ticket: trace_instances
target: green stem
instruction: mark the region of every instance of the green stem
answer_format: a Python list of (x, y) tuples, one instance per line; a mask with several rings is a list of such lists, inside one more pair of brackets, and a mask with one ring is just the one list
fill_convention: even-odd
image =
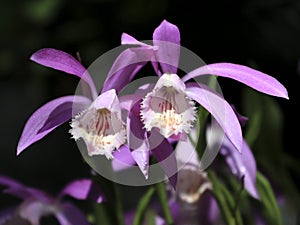
[(234, 215), (236, 223), (237, 224), (242, 224), (241, 217), (240, 219), (240, 214), (238, 213), (238, 209), (242, 194), (242, 193), (244, 189), (244, 180), (245, 176), (243, 176), (241, 181), (241, 185), (239, 190), (236, 196), (235, 203), (236, 203), (234, 209)]
[(163, 210), (164, 216), (168, 225), (172, 225), (173, 224), (173, 220), (170, 209), (168, 204), (168, 200), (166, 191), (165, 186), (163, 182), (161, 182), (156, 184), (156, 188), (157, 194), (158, 196)]
[(139, 225), (143, 223), (143, 219), (148, 207), (153, 195), (155, 191), (154, 187), (150, 187), (148, 191), (146, 193), (140, 200), (137, 207), (133, 223), (133, 225)]
[(125, 221), (123, 211), (122, 203), (121, 199), (120, 192), (118, 185), (114, 182), (112, 182), (113, 184), (114, 193), (115, 197), (115, 203), (117, 220), (119, 225), (125, 225)]

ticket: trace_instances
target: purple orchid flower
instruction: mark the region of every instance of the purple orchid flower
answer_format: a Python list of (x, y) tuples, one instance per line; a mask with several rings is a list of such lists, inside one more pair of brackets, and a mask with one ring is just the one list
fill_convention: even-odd
[[(67, 96), (58, 98), (47, 103), (40, 108), (28, 119), (18, 144), (17, 151), (18, 155), (29, 146), (42, 138), (61, 124), (73, 118), (70, 132), (75, 140), (82, 138), (86, 144), (89, 155), (104, 155), (108, 158), (113, 158), (112, 151), (119, 148), (126, 142), (126, 132), (121, 120), (121, 110), (118, 98), (114, 89), (107, 89), (107, 85), (102, 88), (106, 90), (102, 94), (98, 96), (93, 80), (85, 68), (72, 56), (64, 52), (53, 49), (42, 49), (32, 55), (31, 59), (39, 64), (65, 72), (78, 77), (85, 81), (89, 88), (90, 98), (83, 96)], [(121, 56), (117, 58), (113, 66), (122, 64), (123, 61), (128, 62), (128, 57), (136, 53), (127, 51), (127, 58)], [(118, 72), (126, 75), (138, 72), (131, 67), (129, 68), (121, 68)]]
[(76, 180), (67, 184), (57, 196), (53, 197), (40, 190), (26, 186), (8, 177), (0, 176), (0, 186), (6, 187), (2, 193), (10, 194), (23, 200), (21, 204), (4, 211), (0, 216), (0, 224), (26, 224), (39, 225), (41, 217), (54, 215), (61, 225), (87, 225), (91, 224), (87, 221), (86, 217), (82, 211), (72, 203), (64, 200), (63, 196), (70, 196), (76, 199), (81, 200), (90, 199), (100, 204), (104, 199), (103, 194), (99, 187), (90, 179), (84, 179)]
[[(227, 77), (243, 83), (263, 93), (288, 99), (288, 95), (284, 86), (271, 76), (245, 66), (228, 63), (219, 63), (207, 65), (196, 69), (190, 72), (180, 79), (177, 74), (177, 70), (180, 52), (180, 33), (178, 27), (164, 20), (155, 30), (153, 34), (153, 42), (154, 46), (152, 50), (153, 56), (151, 60), (155, 71), (160, 78), (153, 89), (143, 98), (141, 110), (141, 115), (143, 120), (143, 124), (147, 131), (156, 128), (164, 137), (168, 138), (172, 137), (178, 140), (186, 138), (186, 134), (190, 132), (192, 126), (195, 119), (195, 113), (194, 104), (192, 100), (196, 101), (210, 112), (221, 126), (228, 138), (239, 151), (243, 145), (241, 128), (235, 115), (229, 104), (222, 98), (211, 90), (187, 81), (193, 78), (208, 74), (212, 74), (223, 77)], [(122, 44), (136, 45), (141, 47), (147, 45), (126, 34), (122, 34)], [(117, 79), (115, 75), (114, 79)]]
[[(221, 97), (207, 86), (187, 81), (198, 76), (209, 74), (231, 78), (241, 82), (257, 90), (267, 94), (281, 97), (288, 98), (287, 90), (275, 79), (266, 74), (241, 65), (226, 63), (221, 63), (213, 64), (201, 67), (185, 75), (181, 80), (176, 73), (179, 61), (180, 49), (180, 35), (178, 27), (164, 20), (155, 30), (153, 34), (153, 46), (141, 42), (129, 35), (124, 33), (122, 36), (122, 44), (136, 46), (128, 48), (133, 51), (138, 50), (140, 54), (145, 50), (145, 57), (138, 57), (143, 61), (149, 58), (159, 79), (154, 86), (150, 84), (141, 91), (130, 96), (126, 96), (124, 101), (127, 105), (128, 115), (127, 125), (129, 146), (135, 146), (131, 148), (133, 157), (146, 177), (148, 176), (149, 159), (149, 155), (152, 154), (161, 162), (170, 157), (173, 151), (166, 144), (157, 146), (157, 143), (162, 143), (164, 139), (187, 140), (187, 134), (192, 130), (196, 116), (195, 104), (193, 100), (196, 101), (210, 112), (224, 131), (227, 137), (237, 150), (241, 151), (244, 145), (243, 141), (241, 128), (238, 119), (230, 105)], [(116, 80), (124, 80), (124, 76), (120, 73), (110, 73), (103, 85), (112, 86)], [(149, 141), (149, 133), (157, 138), (152, 138), (156, 147), (156, 151), (152, 151), (151, 141)], [(126, 86), (126, 82), (121, 82), (116, 89), (118, 93)], [(163, 165), (166, 170), (172, 168), (171, 171), (176, 167), (169, 165)], [(127, 79), (127, 81), (132, 80), (133, 76)]]

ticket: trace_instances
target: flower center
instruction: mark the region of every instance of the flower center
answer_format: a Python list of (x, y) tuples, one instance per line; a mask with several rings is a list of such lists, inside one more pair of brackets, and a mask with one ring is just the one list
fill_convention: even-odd
[[(196, 115), (194, 103), (185, 93), (183, 88), (184, 84), (176, 74), (164, 74), (157, 83), (152, 92), (148, 93), (143, 100), (141, 106), (141, 116), (145, 126), (146, 130), (149, 131), (154, 127), (158, 128), (163, 136), (167, 138), (171, 136), (180, 134), (184, 132), (189, 133), (194, 122), (196, 118), (195, 115)], [(172, 78), (174, 78), (176, 75), (175, 79), (177, 79), (182, 83), (172, 82)]]
[(86, 143), (89, 156), (98, 155), (105, 155), (109, 159), (113, 158), (112, 154), (113, 150), (118, 149), (121, 145), (125, 143), (126, 137), (126, 133), (121, 121), (117, 114), (112, 112), (106, 108), (97, 109), (91, 108), (86, 111), (78, 115), (72, 120), (71, 125), (72, 128), (70, 132), (75, 140), (82, 138)]

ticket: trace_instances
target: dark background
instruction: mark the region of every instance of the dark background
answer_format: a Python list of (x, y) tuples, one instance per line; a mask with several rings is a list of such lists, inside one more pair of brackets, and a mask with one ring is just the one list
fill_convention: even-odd
[[(153, 30), (165, 19), (176, 25), (180, 28), (182, 45), (200, 56), (206, 63), (229, 62), (251, 66), (255, 65), (259, 70), (275, 77), (288, 89), (290, 100), (276, 98), (284, 114), (284, 127), (283, 138), (285, 151), (299, 159), (299, 147), (298, 142), (299, 126), (297, 106), (299, 102), (300, 60), (300, 1), (285, 0), (211, 1), (182, 1), (160, 0), (141, 1), (137, 0), (121, 1), (108, 0), (98, 1), (94, 0), (82, 1), (58, 0), (31, 0), (23, 1), (11, 0), (0, 2), (0, 99), (1, 103), (0, 120), (0, 174), (16, 178), (30, 185), (56, 192), (67, 182), (74, 178), (89, 176), (89, 167), (83, 163), (76, 145), (68, 133), (69, 125), (65, 124), (37, 143), (31, 146), (18, 157), (16, 155), (16, 146), (26, 120), (39, 106), (56, 97), (74, 93), (78, 82), (77, 78), (36, 64), (29, 60), (31, 54), (42, 48), (49, 47), (59, 49), (74, 55), (79, 52), (86, 67), (102, 54), (119, 45), (122, 32), (126, 32), (141, 40), (151, 39)], [(241, 89), (244, 85), (231, 80), (220, 79), (225, 98), (239, 107)], [(300, 176), (294, 173), (295, 182)]]

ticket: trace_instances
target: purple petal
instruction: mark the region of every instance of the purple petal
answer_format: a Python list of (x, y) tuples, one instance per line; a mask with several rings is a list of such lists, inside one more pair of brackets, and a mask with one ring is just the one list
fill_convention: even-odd
[(61, 206), (61, 210), (56, 213), (56, 217), (60, 224), (63, 225), (90, 225), (90, 223), (88, 222), (86, 217), (80, 209), (79, 209), (74, 205), (70, 203), (65, 203)]
[(141, 145), (132, 151), (131, 154), (141, 171), (147, 180), (149, 176), (149, 147), (147, 143), (146, 142), (142, 142), (142, 145)]
[(114, 151), (113, 154), (114, 157), (112, 161), (112, 167), (114, 171), (120, 171), (131, 167), (136, 164), (136, 162), (134, 158), (133, 158), (129, 149), (128, 146), (124, 145), (117, 151)]
[(281, 97), (288, 99), (288, 94), (286, 88), (274, 78), (266, 74), (248, 67), (240, 65), (228, 63), (215, 63), (217, 64), (212, 64), (201, 67), (189, 73), (182, 78), (184, 82), (188, 80), (202, 75), (211, 74), (224, 77), (231, 78), (238, 81), (243, 83), (253, 88), (258, 91), (271, 95)]
[(155, 29), (155, 30), (153, 34), (153, 41), (154, 45), (158, 47), (157, 54), (156, 52), (157, 59), (161, 66), (163, 74), (164, 73), (177, 73), (177, 69), (179, 60), (180, 50), (180, 33), (178, 27), (172, 24), (165, 20)]
[(82, 200), (89, 199), (98, 202), (96, 203), (100, 203), (104, 200), (103, 193), (99, 187), (96, 183), (89, 179), (82, 179), (80, 180), (76, 180), (66, 185), (64, 189), (60, 192), (59, 198), (63, 197), (64, 195), (68, 195), (76, 199)]
[(62, 51), (50, 48), (45, 48), (38, 51), (32, 55), (30, 59), (37, 63), (38, 63), (44, 66), (48, 67), (65, 72), (70, 74), (75, 75), (81, 78), (88, 83), (91, 89), (92, 94), (94, 97), (97, 96), (97, 91), (94, 84), (93, 80), (87, 71), (81, 64), (81, 63), (72, 56)]
[(127, 135), (129, 146), (129, 147), (132, 151), (131, 154), (134, 159), (139, 167), (141, 171), (144, 175), (146, 179), (148, 178), (149, 162), (149, 144), (147, 138), (147, 133), (142, 122), (140, 118), (140, 104), (141, 100), (136, 102), (135, 102), (128, 115), (127, 122)]
[(256, 186), (256, 174), (257, 170), (256, 166), (256, 162), (253, 155), (251, 150), (245, 141), (243, 142), (242, 151), (241, 153), (237, 152), (231, 142), (225, 139), (221, 150), (221, 154), (225, 157), (227, 163), (231, 169), (232, 173), (240, 179), (244, 178), (244, 185), (245, 189), (249, 192), (250, 195), (257, 199), (259, 199), (259, 195)]
[(151, 146), (151, 152), (156, 159), (166, 175), (174, 189), (176, 189), (177, 181), (177, 173), (178, 169), (177, 166), (177, 162), (174, 151), (172, 147), (168, 141), (160, 135), (158, 131), (156, 131), (152, 130), (151, 135), (149, 138), (150, 148)]
[(220, 125), (226, 134), (229, 139), (240, 152), (242, 145), (242, 133), (240, 125), (238, 120), (234, 112), (229, 104), (222, 98), (216, 94), (212, 92), (202, 88), (196, 87), (190, 87), (186, 89), (186, 94), (190, 97), (196, 101), (207, 110), (208, 110)]
[(106, 91), (111, 89), (115, 89), (118, 94), (133, 78), (136, 74), (147, 62), (152, 60), (154, 56), (153, 49), (148, 47), (138, 47), (136, 48), (132, 48), (124, 50), (118, 57), (112, 66), (103, 85), (102, 93)]
[(60, 125), (65, 122), (72, 118), (72, 116), (82, 111), (86, 106), (90, 104), (90, 100), (82, 96), (67, 96), (58, 98), (47, 103), (34, 112), (28, 120), (25, 126), (18, 144), (17, 151), (17, 156), (25, 149), (32, 144), (36, 142)]
[(123, 33), (121, 37), (121, 44), (124, 45), (135, 45), (148, 47), (152, 48), (153, 47), (149, 45), (139, 41), (130, 35), (126, 33)]
[(45, 193), (37, 189), (32, 188), (28, 187), (25, 185), (10, 178), (4, 176), (0, 176), (0, 185), (5, 186), (6, 188), (3, 192), (17, 197), (23, 199), (25, 199), (33, 196), (33, 197), (41, 199), (43, 199), (46, 197)]

